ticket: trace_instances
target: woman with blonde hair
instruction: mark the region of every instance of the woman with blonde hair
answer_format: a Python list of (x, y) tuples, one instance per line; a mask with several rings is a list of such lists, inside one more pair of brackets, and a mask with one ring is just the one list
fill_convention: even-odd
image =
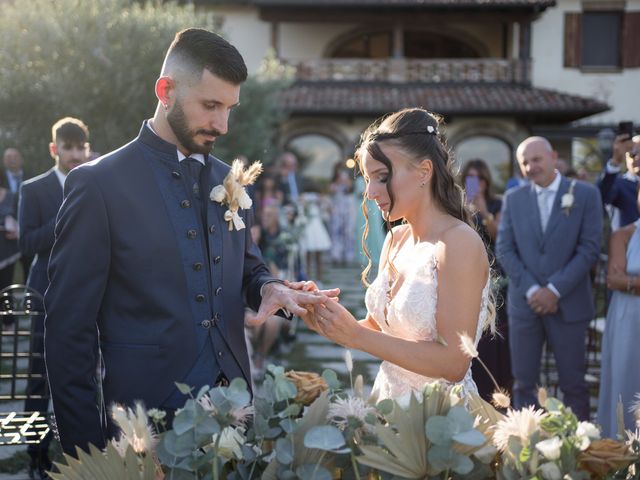
[[(338, 344), (367, 352), (383, 360), (374, 385), (373, 396), (379, 399), (397, 397), (422, 388), (435, 378), (462, 385), (464, 392), (476, 391), (470, 368), (470, 358), (460, 347), (460, 335), (466, 335), (472, 350), (486, 327), (492, 323), (489, 287), (490, 268), (483, 242), (468, 222), (461, 189), (456, 183), (453, 166), (440, 131), (438, 118), (425, 110), (415, 108), (399, 111), (372, 125), (363, 135), (355, 158), (365, 178), (368, 198), (375, 200), (387, 223), (403, 221), (388, 233), (380, 258), (378, 275), (366, 292), (367, 317), (359, 322), (338, 302), (328, 301), (317, 308), (310, 307), (304, 319), (308, 326)], [(314, 284), (298, 284), (299, 288), (314, 289)]]

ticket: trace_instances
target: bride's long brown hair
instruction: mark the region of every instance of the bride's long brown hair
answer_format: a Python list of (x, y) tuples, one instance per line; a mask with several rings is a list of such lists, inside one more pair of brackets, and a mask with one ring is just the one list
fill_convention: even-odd
[[(465, 205), (463, 191), (456, 181), (457, 175), (457, 168), (446, 144), (446, 140), (440, 131), (441, 117), (420, 108), (411, 108), (402, 110), (377, 120), (363, 133), (355, 154), (360, 173), (364, 175), (363, 158), (365, 151), (372, 158), (385, 165), (388, 170), (386, 186), (390, 201), (389, 212), (394, 208), (395, 197), (391, 187), (391, 180), (393, 176), (393, 169), (391, 161), (380, 148), (381, 143), (395, 147), (401, 150), (417, 162), (426, 158), (431, 160), (433, 167), (433, 174), (431, 180), (431, 195), (436, 205), (446, 213), (470, 225), (470, 215)], [(365, 219), (365, 226), (362, 238), (362, 248), (369, 262), (360, 276), (365, 286), (369, 286), (368, 275), (372, 267), (372, 259), (366, 245), (369, 229), (369, 218), (367, 206), (367, 189), (365, 189), (361, 206)], [(393, 233), (388, 215), (385, 220), (392, 237), (390, 244), (393, 244)], [(389, 258), (388, 260), (391, 270), (396, 271)]]

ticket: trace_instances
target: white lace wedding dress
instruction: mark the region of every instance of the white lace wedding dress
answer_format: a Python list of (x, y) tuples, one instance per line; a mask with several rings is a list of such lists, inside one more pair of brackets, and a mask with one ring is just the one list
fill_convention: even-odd
[[(436, 340), (438, 336), (436, 321), (437, 295), (437, 262), (434, 251), (435, 245), (428, 243), (419, 243), (414, 246), (403, 246), (394, 259), (393, 264), (403, 277), (402, 283), (395, 292), (391, 301), (387, 300), (388, 278), (388, 267), (381, 271), (366, 292), (365, 301), (368, 310), (383, 332), (396, 337), (414, 340)], [(435, 380), (407, 370), (387, 361), (383, 361), (373, 387), (372, 397), (378, 400), (401, 397), (413, 391), (421, 391), (425, 384)], [(479, 341), (488, 313), (489, 280), (482, 292), (480, 313), (475, 334), (475, 345)], [(472, 378), (470, 367), (461, 383), (465, 392), (477, 392), (477, 388)]]

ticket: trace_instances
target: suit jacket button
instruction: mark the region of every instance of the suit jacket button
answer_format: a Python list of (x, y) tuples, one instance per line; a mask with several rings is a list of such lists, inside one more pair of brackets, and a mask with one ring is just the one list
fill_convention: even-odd
[(211, 225), (209, 228), (209, 232), (212, 234), (214, 234), (216, 229), (215, 225)]
[(195, 300), (200, 303), (204, 302), (205, 298), (205, 295), (201, 294), (198, 294), (195, 296)]
[(220, 263), (221, 259), (221, 256), (216, 256), (214, 259), (214, 263), (216, 264)]
[(223, 351), (219, 351), (218, 353), (218, 357), (222, 358), (220, 357), (222, 357), (224, 352)]
[(197, 232), (195, 229), (191, 229), (187, 231), (187, 236), (189, 239), (193, 239), (196, 238), (197, 234)]
[(212, 324), (211, 320), (206, 319), (201, 322), (201, 326), (206, 329), (209, 329), (212, 325)]
[(221, 320), (219, 319), (221, 318), (219, 313), (215, 313), (213, 319), (213, 320), (217, 322), (217, 321)]
[(173, 178), (178, 179), (182, 178), (181, 177), (181, 173), (177, 171), (173, 171), (172, 174)]
[(203, 265), (202, 263), (198, 262), (197, 262), (193, 264), (193, 270), (198, 271), (200, 271), (202, 269)]
[(188, 200), (182, 200), (180, 204), (182, 208), (187, 208), (191, 207), (191, 202)]
[(215, 295), (217, 296), (221, 294), (222, 292), (222, 287), (218, 287), (215, 291)]

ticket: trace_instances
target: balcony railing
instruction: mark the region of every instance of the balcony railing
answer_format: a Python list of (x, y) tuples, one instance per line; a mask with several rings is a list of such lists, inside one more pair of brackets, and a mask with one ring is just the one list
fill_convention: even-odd
[(373, 81), (403, 83), (530, 83), (530, 65), (529, 61), (488, 58), (482, 59), (382, 59), (378, 60), (366, 59), (323, 59), (299, 61), (300, 62), (284, 61), (296, 69), (296, 80), (317, 81)]

